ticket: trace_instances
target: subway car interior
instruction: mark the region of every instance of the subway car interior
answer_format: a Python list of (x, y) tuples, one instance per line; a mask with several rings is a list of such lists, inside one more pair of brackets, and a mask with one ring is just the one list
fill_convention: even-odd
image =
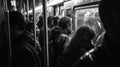
[(120, 9), (119, 5), (119, 1), (107, 0), (0, 0), (0, 67), (120, 67), (120, 59), (119, 51), (120, 47), (119, 44), (119, 40), (120, 34), (119, 36), (120, 26), (119, 19), (120, 15), (119, 11)]

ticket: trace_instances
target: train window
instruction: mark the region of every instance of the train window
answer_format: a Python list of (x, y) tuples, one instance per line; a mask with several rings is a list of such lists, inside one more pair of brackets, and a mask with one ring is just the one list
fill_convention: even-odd
[(88, 18), (92, 17), (99, 18), (98, 12), (98, 8), (89, 8), (91, 9), (87, 9), (77, 10), (75, 12), (76, 18), (77, 28), (83, 25), (85, 20), (86, 20), (86, 18), (90, 17)]

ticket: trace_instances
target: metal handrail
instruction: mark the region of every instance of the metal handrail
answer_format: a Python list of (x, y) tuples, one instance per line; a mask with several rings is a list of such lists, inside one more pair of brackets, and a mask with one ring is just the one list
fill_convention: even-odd
[(37, 48), (36, 41), (36, 28), (35, 15), (35, 0), (33, 0), (33, 17), (34, 29), (34, 40), (35, 48)]
[(7, 19), (6, 17), (7, 21), (7, 29), (8, 33), (7, 31), (8, 35), (8, 49), (9, 55), (8, 53), (9, 57), (8, 55), (9, 61), (9, 67), (11, 67), (11, 62), (12, 56), (11, 43), (11, 39), (10, 28), (9, 15), (8, 4), (7, 0), (4, 0), (4, 6), (6, 15)]
[(43, 22), (44, 26), (44, 53), (45, 59), (44, 57), (45, 61), (45, 67), (49, 67), (49, 51), (48, 38), (48, 31), (47, 18), (47, 13), (46, 15), (47, 11), (47, 7), (46, 4), (47, 0), (43, 0), (42, 3), (43, 1), (43, 20), (44, 24)]

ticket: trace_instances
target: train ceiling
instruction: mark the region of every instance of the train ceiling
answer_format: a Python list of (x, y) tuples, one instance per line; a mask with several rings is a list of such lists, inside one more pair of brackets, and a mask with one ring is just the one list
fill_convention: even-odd
[[(16, 5), (18, 9), (22, 7), (23, 7), (23, 3), (27, 4), (27, 0), (16, 0), (17, 5)], [(35, 6), (39, 6), (42, 1), (43, 0), (35, 0)], [(32, 9), (33, 0), (28, 0), (29, 2), (29, 8)], [(11, 0), (7, 0), (8, 2), (9, 9), (10, 8), (12, 8), (11, 4)], [(5, 0), (3, 0), (3, 1), (4, 1)]]

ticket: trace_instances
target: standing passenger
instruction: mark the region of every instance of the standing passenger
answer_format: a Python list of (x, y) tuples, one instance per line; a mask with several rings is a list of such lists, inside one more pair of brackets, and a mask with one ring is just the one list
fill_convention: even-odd
[(54, 63), (55, 65), (57, 61), (60, 56), (62, 56), (63, 52), (64, 49), (66, 45), (65, 45), (69, 40), (70, 37), (69, 36), (71, 33), (72, 26), (71, 28), (72, 23), (71, 18), (67, 17), (62, 17), (59, 21), (58, 27), (57, 25), (52, 31), (51, 34), (51, 39), (52, 41), (51, 46), (53, 46), (54, 54)]
[(54, 16), (56, 17), (53, 17), (53, 23), (54, 27), (57, 26), (58, 26), (59, 17), (58, 16)]
[[(61, 61), (61, 62), (58, 63), (57, 67), (75, 67), (77, 66), (73, 64), (75, 64), (78, 59), (79, 61), (79, 59), (84, 53), (94, 47), (93, 46), (91, 43), (91, 41), (95, 36), (95, 34), (93, 30), (88, 27), (84, 26), (86, 27), (82, 26), (84, 27), (81, 27), (77, 30), (75, 34), (66, 48), (64, 52), (63, 57)], [(80, 66), (78, 67), (88, 67), (91, 65), (87, 63), (82, 63), (78, 65)]]

